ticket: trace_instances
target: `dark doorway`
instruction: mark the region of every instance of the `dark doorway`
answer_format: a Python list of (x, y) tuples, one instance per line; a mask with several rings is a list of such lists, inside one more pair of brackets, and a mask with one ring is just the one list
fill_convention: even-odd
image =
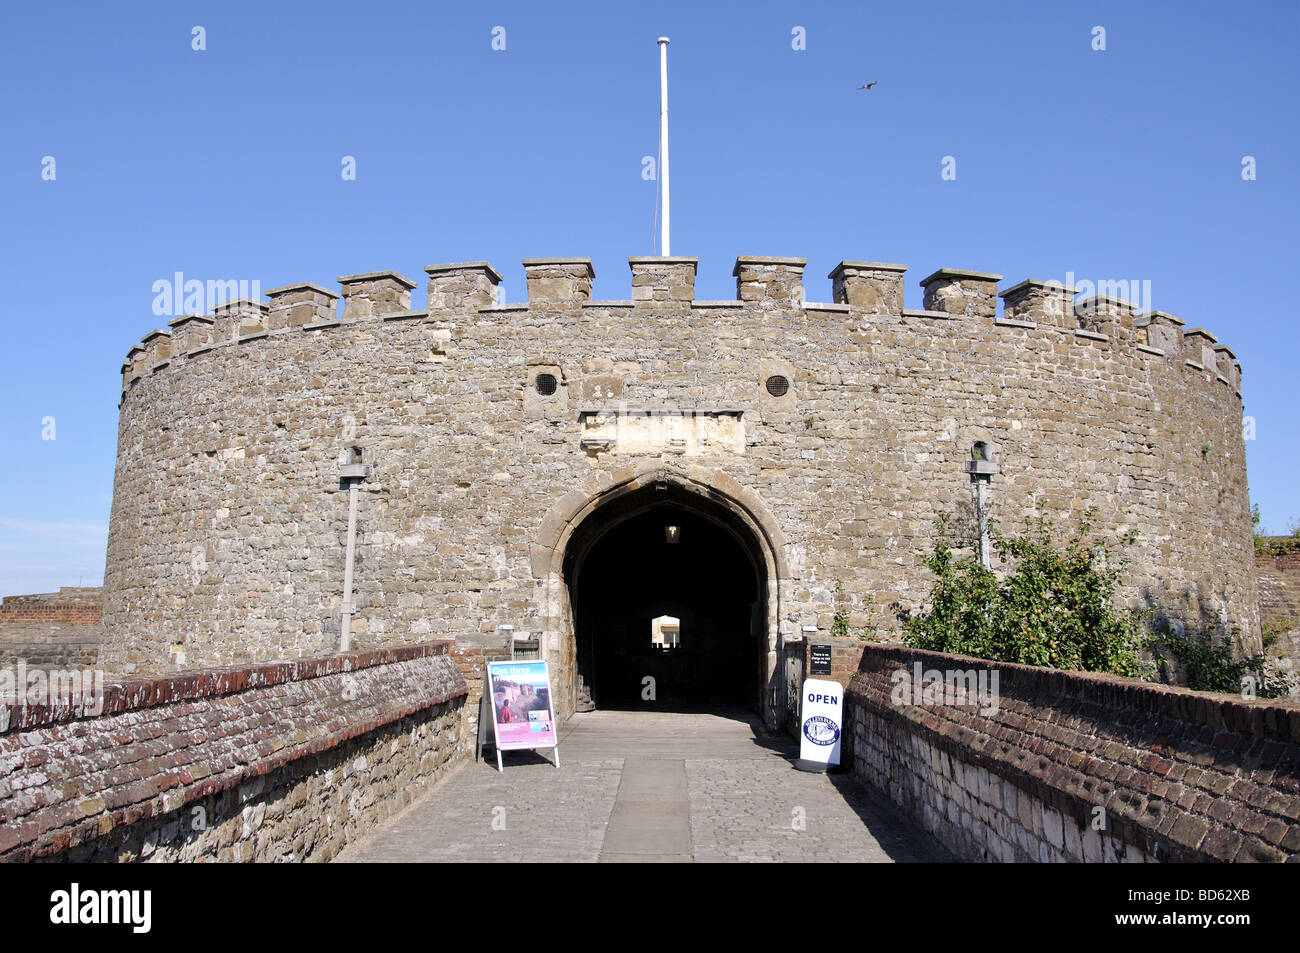
[(609, 503), (582, 524), (566, 551), (565, 576), (574, 613), (579, 683), (579, 707), (685, 709), (734, 703), (759, 711), (765, 624), (765, 580), (750, 532), (722, 507), (684, 491), (664, 486), (642, 490)]

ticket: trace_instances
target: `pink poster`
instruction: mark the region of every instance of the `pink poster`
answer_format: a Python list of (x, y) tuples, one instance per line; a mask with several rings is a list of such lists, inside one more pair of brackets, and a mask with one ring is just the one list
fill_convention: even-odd
[(491, 693), (497, 750), (555, 747), (557, 742), (549, 679), (548, 663), (544, 661), (487, 663), (489, 689)]

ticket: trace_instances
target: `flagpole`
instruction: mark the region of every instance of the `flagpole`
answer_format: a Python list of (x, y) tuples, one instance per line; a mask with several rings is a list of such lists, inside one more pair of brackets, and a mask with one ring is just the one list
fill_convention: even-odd
[(663, 256), (670, 256), (669, 181), (667, 64), (667, 47), (670, 39), (664, 35), (656, 39), (660, 47), (661, 85), (660, 140), (661, 162), (659, 172), (661, 179), (662, 199), (661, 252)]

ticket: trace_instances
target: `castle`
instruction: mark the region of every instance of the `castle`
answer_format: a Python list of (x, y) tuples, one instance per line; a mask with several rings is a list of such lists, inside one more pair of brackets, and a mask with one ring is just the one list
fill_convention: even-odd
[[(852, 626), (890, 632), (899, 607), (918, 608), (932, 583), (924, 563), (940, 518), (969, 501), (971, 447), (980, 442), (993, 466), (987, 512), (1009, 527), (1037, 515), (1072, 521), (1091, 509), (1100, 532), (1139, 531), (1123, 596), (1158, 608), (1174, 624), (1217, 618), (1257, 650), (1260, 630), (1242, 430), (1241, 369), (1231, 349), (1173, 316), (1102, 295), (1076, 303), (1073, 288), (1030, 279), (998, 291), (1000, 275), (943, 268), (923, 279), (923, 310), (903, 308), (904, 265), (844, 260), (830, 273), (830, 303), (806, 301), (802, 258), (738, 257), (736, 300), (695, 301), (696, 258), (632, 257), (630, 300), (591, 301), (594, 271), (588, 258), (525, 259), (527, 302), (499, 303), (500, 274), (486, 261), (429, 266), (426, 307), (412, 311), (413, 281), (392, 271), (342, 276), (340, 294), (306, 282), (175, 319), (132, 348), (125, 363), (105, 585), (103, 666), (112, 676), (326, 655), (339, 649), (343, 616), (356, 648), (385, 648), (443, 638), (491, 650), (528, 637), (550, 663), (560, 713), (635, 695), (645, 676), (746, 704), (777, 724), (784, 697), (782, 646), (832, 625), (840, 598), (848, 599)], [(651, 642), (663, 618), (680, 626), (677, 646)], [(350, 549), (352, 599), (345, 606)]]

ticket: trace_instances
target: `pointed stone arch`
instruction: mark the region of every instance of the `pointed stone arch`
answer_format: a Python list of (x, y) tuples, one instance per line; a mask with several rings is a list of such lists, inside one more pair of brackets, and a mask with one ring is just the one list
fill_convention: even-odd
[(748, 536), (765, 584), (765, 649), (762, 671), (763, 688), (760, 704), (764, 720), (775, 727), (783, 716), (784, 688), (778, 664), (780, 607), (792, 577), (785, 538), (774, 515), (761, 498), (721, 469), (693, 466), (679, 466), (656, 460), (615, 470), (593, 472), (555, 502), (545, 516), (531, 549), (531, 569), (542, 594), (541, 618), (561, 714), (572, 712), (576, 690), (576, 644), (573, 609), (565, 576), (565, 561), (571, 540), (586, 521), (604, 512), (610, 503), (660, 485), (674, 489), (680, 498), (697, 500), (702, 512), (706, 507), (729, 514), (737, 530)]

